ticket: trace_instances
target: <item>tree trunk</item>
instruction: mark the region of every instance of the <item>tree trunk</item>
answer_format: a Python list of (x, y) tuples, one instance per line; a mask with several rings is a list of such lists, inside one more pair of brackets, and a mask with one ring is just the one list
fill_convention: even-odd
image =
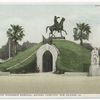
[(82, 35), (82, 29), (81, 32), (80, 41), (80, 45), (83, 46), (83, 42)]
[(14, 47), (14, 57), (17, 53), (17, 42), (15, 40), (14, 44), (13, 49)]
[(17, 53), (17, 42), (15, 42), (15, 56)]
[(9, 51), (9, 59), (11, 56), (11, 41), (12, 40), (8, 39)]
[(83, 41), (84, 40), (80, 39), (80, 45), (83, 46)]

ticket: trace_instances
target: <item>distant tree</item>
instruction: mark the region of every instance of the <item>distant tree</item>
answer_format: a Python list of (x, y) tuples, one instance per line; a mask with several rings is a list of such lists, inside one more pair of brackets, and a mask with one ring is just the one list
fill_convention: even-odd
[(28, 41), (27, 41), (23, 43), (21, 47), (22, 52), (23, 51), (26, 50), (26, 49), (31, 47), (35, 45), (36, 45), (36, 43), (32, 43)]
[(92, 45), (89, 43), (83, 43), (83, 47), (84, 47), (89, 50), (92, 51), (93, 49)]
[(89, 34), (91, 33), (90, 28), (91, 27), (87, 24), (83, 23), (78, 23), (80, 24), (75, 24), (78, 26), (74, 28), (73, 31), (74, 35), (72, 36), (74, 36), (74, 40), (80, 40), (80, 45), (83, 45), (83, 40), (88, 40), (89, 38)]
[(16, 53), (17, 55), (17, 47), (18, 41), (21, 41), (24, 36), (25, 36), (23, 27), (18, 25), (9, 25), (12, 27), (8, 28), (7, 33), (7, 35), (10, 41), (11, 40), (13, 43), (14, 56)]
[[(7, 43), (0, 48), (0, 58), (5, 60), (6, 59), (10, 58), (9, 57), (9, 48), (8, 50), (9, 46), (9, 41), (7, 41)], [(29, 41), (25, 41), (27, 42), (24, 42), (21, 46), (18, 42), (17, 47), (17, 52), (23, 51), (33, 46), (37, 45), (37, 43), (30, 43)], [(10, 57), (13, 57), (14, 56), (13, 49), (11, 49), (11, 52)], [(11, 48), (13, 48), (12, 45), (13, 47), (13, 43), (11, 41)]]

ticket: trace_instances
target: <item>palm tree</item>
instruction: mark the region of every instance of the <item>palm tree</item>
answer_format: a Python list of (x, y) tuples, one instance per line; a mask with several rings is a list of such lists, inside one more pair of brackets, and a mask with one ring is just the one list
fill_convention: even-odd
[[(21, 41), (24, 36), (25, 36), (23, 27), (18, 25), (11, 25), (10, 24), (11, 28), (8, 28), (7, 33), (7, 37), (8, 35), (9, 41), (14, 42), (13, 43), (14, 55), (17, 54), (17, 47), (18, 41)], [(9, 42), (9, 43), (10, 43), (11, 42)], [(9, 51), (10, 51), (10, 50), (9, 49)]]
[(80, 24), (75, 24), (78, 26), (74, 28), (73, 31), (74, 35), (72, 36), (74, 36), (74, 40), (80, 40), (80, 45), (83, 45), (83, 40), (88, 40), (89, 38), (89, 34), (91, 33), (90, 28), (91, 27), (87, 24), (83, 23), (78, 23)]

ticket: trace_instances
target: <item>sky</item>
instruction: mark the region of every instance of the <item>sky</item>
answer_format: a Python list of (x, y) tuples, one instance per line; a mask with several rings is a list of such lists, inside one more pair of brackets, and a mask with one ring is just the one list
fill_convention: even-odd
[[(23, 26), (24, 30), (25, 36), (20, 43), (21, 44), (27, 40), (31, 42), (36, 42), (38, 43), (42, 41), (42, 35), (43, 35), (47, 38), (49, 33), (49, 29), (47, 33), (46, 32), (46, 26), (49, 26), (53, 25), (54, 21), (53, 23), (54, 17), (55, 15), (60, 17), (60, 19), (58, 21), (59, 23), (62, 17), (66, 18), (65, 19), (64, 26), (65, 31), (66, 30), (68, 34), (69, 35), (65, 35), (65, 33), (62, 34), (66, 37), (66, 41), (67, 40), (73, 41), (77, 43), (80, 41), (74, 41), (73, 35), (73, 28), (76, 27), (76, 23), (80, 23), (84, 22), (90, 26), (91, 28), (91, 33), (89, 39), (89, 41), (84, 41), (92, 44), (92, 46), (99, 47), (100, 47), (100, 6), (90, 5), (45, 5), (41, 4), (43, 5), (0, 5), (0, 48), (7, 43), (8, 38), (6, 33), (11, 24), (19, 25)], [(59, 37), (61, 35), (57, 33), (56, 33)]]

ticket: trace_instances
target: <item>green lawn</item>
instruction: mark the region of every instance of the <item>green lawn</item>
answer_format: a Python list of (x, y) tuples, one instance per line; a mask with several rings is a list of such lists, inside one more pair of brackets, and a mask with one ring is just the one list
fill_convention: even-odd
[[(53, 43), (59, 50), (60, 53), (57, 60), (57, 69), (63, 71), (75, 71), (79, 72), (82, 71), (87, 72), (89, 68), (90, 64), (90, 51), (89, 51), (83, 47), (78, 44), (74, 43), (70, 41), (64, 40), (54, 40)], [(0, 70), (3, 71), (9, 71), (13, 73), (27, 73), (34, 72), (36, 69), (36, 51), (41, 45), (41, 43), (38, 44), (22, 52), (19, 52), (15, 57), (8, 61), (2, 64), (0, 64)]]
[(80, 71), (78, 72), (83, 71), (81, 72), (85, 71), (84, 72), (88, 71), (90, 64), (90, 51), (86, 49), (78, 44), (74, 43), (70, 41), (60, 40), (58, 41), (56, 40), (52, 43), (54, 43), (57, 48), (58, 48), (60, 52), (57, 62), (57, 68), (65, 71)]
[(20, 52), (14, 57), (10, 60), (2, 64), (0, 64), (0, 70), (3, 71), (18, 72), (18, 71), (21, 72), (23, 71), (24, 73), (26, 69), (27, 71), (30, 70), (33, 71), (34, 69), (33, 67), (33, 70), (30, 69), (34, 66), (30, 66), (33, 64), (33, 65), (37, 62), (34, 62), (34, 61), (36, 57), (35, 53), (36, 55), (36, 51), (40, 46), (42, 44), (37, 44), (39, 45), (36, 45), (22, 52)]

